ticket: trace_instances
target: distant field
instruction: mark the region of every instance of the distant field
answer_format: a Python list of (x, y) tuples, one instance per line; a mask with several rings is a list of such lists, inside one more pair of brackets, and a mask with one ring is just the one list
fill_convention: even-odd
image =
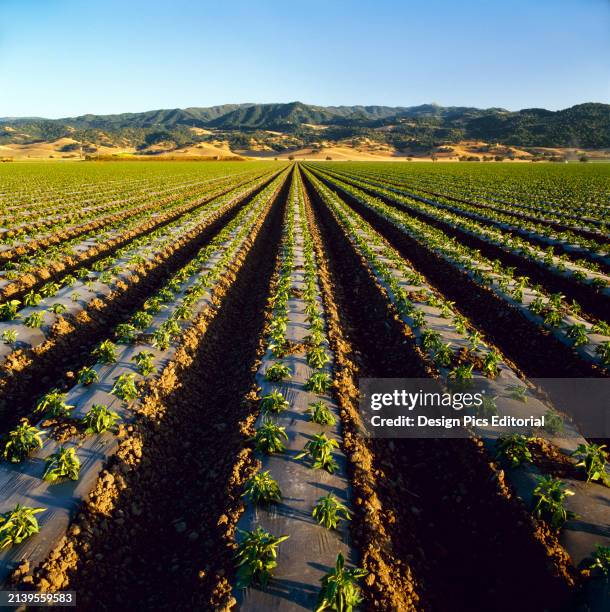
[[(501, 594), (504, 609), (574, 609), (575, 600), (595, 601), (601, 571), (590, 568), (610, 545), (610, 473), (605, 452), (588, 424), (587, 403), (570, 401), (545, 379), (607, 379), (610, 371), (610, 164), (403, 163), (349, 160), (354, 151), (336, 147), (294, 161), (90, 163), (0, 163), (0, 586), (76, 592), (82, 609), (281, 610), (315, 610), (321, 580), (343, 554), (348, 568), (363, 568), (354, 580), (368, 610), (495, 610)], [(446, 392), (484, 390), (484, 401), (463, 411), (474, 420), (534, 415), (541, 424), (511, 437), (495, 425), (461, 428), (461, 439), (370, 437), (359, 395), (362, 378), (430, 379)], [(279, 550), (267, 589), (260, 588), (260, 576), (244, 542)], [(367, 148), (365, 158), (392, 154)]]

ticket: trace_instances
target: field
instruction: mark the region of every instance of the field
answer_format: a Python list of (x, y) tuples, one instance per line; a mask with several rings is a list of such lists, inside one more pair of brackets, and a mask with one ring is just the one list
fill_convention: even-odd
[[(0, 163), (0, 585), (28, 592), (76, 591), (79, 609), (264, 610), (391, 610), (608, 610), (610, 564), (610, 475), (604, 443), (610, 432), (606, 381), (610, 368), (610, 164), (397, 163), (376, 161), (248, 161), (244, 162)], [(370, 436), (362, 409), (361, 380), (369, 378), (430, 379), (445, 390), (485, 389), (485, 402), (464, 410), (474, 418), (533, 415), (544, 422), (526, 435), (474, 427), (453, 438)], [(554, 380), (586, 379), (606, 399), (596, 414)]]

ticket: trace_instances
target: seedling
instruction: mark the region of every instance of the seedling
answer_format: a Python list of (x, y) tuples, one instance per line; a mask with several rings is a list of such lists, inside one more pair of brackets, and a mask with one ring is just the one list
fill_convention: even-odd
[(278, 484), (271, 476), (269, 471), (265, 471), (254, 474), (247, 482), (245, 486), (245, 490), (242, 496), (247, 496), (252, 503), (257, 504), (267, 504), (281, 501), (281, 492)]
[(451, 365), (453, 355), (453, 351), (450, 343), (442, 344), (438, 345), (434, 353), (433, 359), (438, 366), (447, 367)]
[(500, 355), (495, 351), (490, 351), (485, 355), (484, 362), (482, 368), (482, 374), (491, 378), (495, 378), (499, 372), (499, 368), (498, 364), (500, 363), (501, 359)]
[(253, 585), (259, 585), (264, 589), (267, 585), (273, 571), (277, 566), (277, 548), (280, 543), (288, 539), (287, 535), (276, 537), (259, 527), (253, 531), (238, 530), (242, 540), (238, 545), (235, 557), (237, 572), (237, 588), (243, 589)]
[(422, 346), (427, 350), (436, 349), (440, 346), (442, 346), (442, 342), (440, 333), (429, 329), (427, 329), (422, 332), (421, 336), (422, 340)]
[(572, 454), (581, 460), (575, 465), (584, 468), (587, 478), (587, 482), (595, 481), (599, 481), (606, 486), (610, 486), (610, 477), (606, 470), (608, 458), (608, 452), (605, 450), (607, 445), (587, 444), (580, 444)]
[(266, 380), (274, 382), (279, 382), (287, 378), (291, 378), (290, 369), (287, 365), (280, 362), (277, 362), (272, 365), (266, 370), (265, 375)]
[(321, 394), (325, 393), (330, 387), (332, 383), (332, 379), (329, 373), (323, 372), (315, 372), (310, 376), (305, 385), (305, 389), (314, 393)]
[(325, 469), (330, 473), (334, 473), (338, 467), (333, 457), (333, 449), (338, 448), (340, 444), (334, 439), (328, 439), (324, 433), (314, 435), (312, 439), (305, 444), (304, 451), (298, 454), (295, 458), (297, 460), (304, 457), (308, 457), (312, 462), (313, 469)]
[(99, 377), (96, 371), (92, 367), (84, 366), (78, 373), (77, 379), (79, 383), (86, 386), (90, 385), (99, 381)]
[(319, 369), (323, 368), (326, 364), (330, 362), (330, 358), (321, 346), (317, 346), (312, 348), (308, 351), (306, 356), (307, 362), (312, 368)]
[(560, 415), (550, 409), (545, 412), (544, 419), (545, 419), (544, 430), (553, 435), (555, 435), (562, 432), (564, 427), (563, 419)]
[(59, 447), (58, 451), (49, 456), (46, 461), (46, 468), (42, 478), (47, 481), (54, 482), (65, 479), (78, 480), (80, 468), (80, 461), (76, 455), (73, 447), (69, 448)]
[(39, 532), (39, 526), (35, 515), (45, 511), (45, 508), (34, 508), (18, 505), (11, 511), (0, 514), (0, 550), (12, 545), (18, 545), (26, 539)]
[(55, 303), (48, 309), (52, 312), (57, 315), (59, 315), (63, 314), (66, 310), (67, 309), (65, 305), (61, 303)]
[(467, 386), (471, 381), (473, 377), (473, 364), (468, 365), (466, 364), (462, 364), (457, 366), (450, 371), (448, 376), (449, 380), (453, 382), (457, 386)]
[(7, 330), (4, 330), (2, 334), (2, 339), (4, 343), (11, 346), (14, 345), (17, 341), (18, 333), (14, 330), (9, 330), (11, 329)]
[(61, 418), (68, 417), (74, 406), (65, 404), (66, 394), (62, 393), (57, 389), (53, 389), (43, 396), (35, 408), (34, 413), (40, 413), (51, 418)]
[(607, 577), (610, 572), (610, 547), (600, 545), (596, 545), (596, 552), (592, 555), (593, 561), (589, 566), (588, 570), (599, 570), (603, 575)]
[(533, 492), (533, 498), (536, 502), (534, 507), (533, 512), (536, 517), (549, 521), (551, 526), (555, 529), (560, 529), (567, 520), (576, 516), (573, 512), (567, 510), (564, 506), (565, 497), (574, 495), (573, 491), (566, 489), (566, 484), (559, 479), (549, 476), (542, 476), (537, 479), (538, 483)]
[(153, 320), (153, 316), (147, 312), (143, 311), (137, 311), (131, 318), (131, 322), (134, 327), (140, 330), (144, 330), (150, 326)]
[(528, 387), (514, 384), (506, 386), (505, 390), (507, 391), (509, 397), (518, 401), (525, 403), (527, 402), (527, 388)]
[(530, 439), (521, 434), (513, 434), (502, 436), (497, 443), (498, 451), (496, 457), (503, 457), (509, 462), (511, 467), (517, 467), (524, 463), (533, 463), (533, 458), (529, 446)]
[(285, 446), (282, 440), (289, 440), (284, 428), (268, 421), (257, 428), (254, 436), (248, 440), (254, 442), (255, 450), (268, 455), (285, 451)]
[(317, 502), (311, 514), (319, 524), (328, 529), (336, 529), (341, 520), (351, 520), (350, 513), (347, 507), (338, 500), (338, 498), (331, 493), (320, 498)]
[(115, 337), (117, 342), (121, 344), (131, 344), (136, 341), (137, 335), (137, 329), (132, 325), (128, 323), (122, 323), (118, 324), (115, 330)]
[(586, 326), (583, 324), (574, 324), (569, 326), (566, 330), (566, 336), (573, 340), (573, 346), (576, 347), (582, 346), (588, 344), (589, 340), (587, 335)]
[(162, 329), (157, 329), (152, 335), (152, 345), (160, 350), (164, 351), (168, 349), (170, 345), (171, 341), (171, 337), (170, 333)]
[(274, 390), (269, 394), (264, 396), (260, 402), (260, 409), (264, 412), (280, 413), (288, 409), (289, 403), (280, 391)]
[(139, 394), (136, 384), (135, 374), (131, 373), (127, 373), (119, 376), (116, 380), (111, 391), (112, 394), (125, 402), (129, 402), (138, 398)]
[(92, 353), (94, 357), (96, 357), (98, 363), (105, 364), (111, 364), (117, 362), (116, 345), (109, 340), (104, 340)]
[(18, 310), (21, 303), (19, 300), (11, 300), (0, 305), (0, 318), (4, 321), (14, 320), (14, 319), (18, 318)]
[(99, 434), (111, 430), (120, 418), (118, 414), (110, 410), (104, 405), (94, 404), (82, 419), (82, 424), (86, 427), (85, 432), (87, 434)]
[(330, 610), (340, 612), (350, 612), (363, 601), (357, 581), (366, 576), (368, 572), (360, 568), (346, 569), (343, 555), (339, 553), (336, 560), (335, 568), (326, 574), (321, 580), (322, 585), (317, 602), (315, 612), (322, 612), (325, 610)]
[(596, 354), (600, 356), (600, 358), (605, 365), (610, 365), (610, 341), (605, 341), (601, 343), (596, 347)]
[(33, 307), (38, 306), (41, 300), (42, 300), (42, 296), (32, 290), (25, 294), (23, 298), (23, 302), (26, 307)]
[(335, 425), (336, 419), (328, 405), (321, 401), (317, 401), (309, 404), (307, 411), (310, 415), (310, 420), (315, 423), (322, 425)]
[(33, 451), (43, 446), (43, 442), (41, 436), (41, 430), (29, 424), (28, 419), (23, 419), (20, 424), (8, 434), (8, 440), (5, 445), (2, 455), (3, 459), (12, 463), (17, 463), (22, 461), (28, 457)]
[(44, 321), (44, 317), (45, 311), (37, 311), (32, 313), (24, 319), (24, 325), (29, 328), (33, 328), (34, 329), (39, 328), (43, 325)]
[(154, 372), (155, 372), (156, 368), (153, 361), (154, 357), (153, 353), (149, 351), (140, 351), (139, 353), (132, 357), (132, 361), (135, 361), (138, 372), (144, 376), (147, 376)]

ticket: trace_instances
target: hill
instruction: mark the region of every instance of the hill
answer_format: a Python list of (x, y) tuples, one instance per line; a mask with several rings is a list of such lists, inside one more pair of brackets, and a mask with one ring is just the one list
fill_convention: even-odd
[(251, 103), (169, 109), (110, 115), (85, 115), (53, 120), (35, 117), (0, 118), (0, 146), (25, 146), (71, 139), (87, 153), (94, 153), (100, 149), (134, 150), (143, 154), (154, 154), (203, 144), (234, 150), (266, 151), (280, 153), (301, 148), (336, 145), (357, 147), (359, 141), (373, 142), (396, 151), (416, 153), (468, 141), (473, 141), (519, 147), (532, 147), (592, 149), (610, 147), (610, 104), (586, 103), (556, 111), (535, 108), (511, 111), (500, 108), (448, 107), (431, 104), (407, 107), (369, 106), (318, 106), (292, 101), (288, 103), (257, 104)]

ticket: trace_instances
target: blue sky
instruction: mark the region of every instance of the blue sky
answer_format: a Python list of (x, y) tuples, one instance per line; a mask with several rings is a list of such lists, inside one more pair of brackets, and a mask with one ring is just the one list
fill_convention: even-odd
[(88, 113), (110, 113), (240, 102), (286, 102), (295, 100), (322, 105), (357, 104), (407, 105), (434, 102), (444, 105), (500, 106), (514, 110), (534, 106), (556, 109), (587, 101), (610, 102), (610, 0), (303, 0), (165, 0), (101, 0), (0, 0), (0, 116), (29, 116), (62, 117)]

